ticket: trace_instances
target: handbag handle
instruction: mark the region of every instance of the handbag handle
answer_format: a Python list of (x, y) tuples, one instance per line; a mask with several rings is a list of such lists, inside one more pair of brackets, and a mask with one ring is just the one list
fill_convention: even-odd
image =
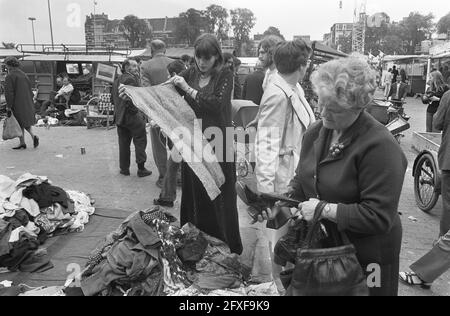
[[(316, 207), (314, 217), (311, 223), (311, 224), (310, 228), (306, 237), (306, 241), (307, 249), (311, 249), (312, 247), (312, 242), (314, 235), (319, 228), (320, 227), (320, 223), (321, 217), (325, 208), (325, 207), (328, 203), (324, 201), (320, 201), (318, 205)], [(348, 237), (344, 232), (340, 232), (339, 235), (341, 236), (343, 244), (346, 245), (351, 245), (351, 242)]]
[(320, 223), (320, 219), (322, 215), (324, 209), (327, 203), (323, 201), (320, 201), (316, 207), (315, 212), (310, 228), (306, 237), (306, 244), (308, 249), (312, 248), (312, 242), (314, 235), (316, 232)]

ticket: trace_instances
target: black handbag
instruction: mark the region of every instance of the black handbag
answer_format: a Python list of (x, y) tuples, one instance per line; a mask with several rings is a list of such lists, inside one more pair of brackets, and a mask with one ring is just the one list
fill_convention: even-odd
[(280, 276), (283, 284), (287, 289), (286, 296), (369, 296), (369, 291), (365, 276), (356, 256), (356, 249), (350, 242), (345, 233), (334, 232), (329, 232), (329, 236), (325, 242), (321, 240), (321, 245), (313, 245), (314, 237), (318, 233), (322, 225), (320, 221), (321, 216), (326, 203), (321, 201), (316, 209), (315, 215), (310, 227), (306, 240), (307, 244), (306, 248), (297, 250), (297, 255), (295, 267), (293, 270), (283, 272)]

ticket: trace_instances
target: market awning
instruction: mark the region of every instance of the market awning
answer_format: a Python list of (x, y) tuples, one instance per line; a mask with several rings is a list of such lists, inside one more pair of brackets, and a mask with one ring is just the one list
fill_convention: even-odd
[(36, 55), (28, 56), (23, 58), (24, 61), (61, 61), (84, 62), (114, 62), (119, 63), (123, 62), (126, 58), (126, 56), (116, 55), (77, 55), (47, 54), (43, 54), (41, 55)]

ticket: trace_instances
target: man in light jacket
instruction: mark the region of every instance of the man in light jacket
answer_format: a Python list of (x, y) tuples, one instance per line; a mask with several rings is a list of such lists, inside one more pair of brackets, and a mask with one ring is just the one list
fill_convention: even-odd
[[(303, 90), (299, 83), (305, 75), (312, 50), (303, 40), (297, 40), (280, 44), (274, 54), (274, 60), (279, 73), (273, 76), (266, 89), (261, 102), (255, 148), (256, 164), (256, 176), (258, 192), (267, 193), (273, 193), (282, 194), (287, 193), (289, 184), (295, 173), (299, 160), (303, 136), (309, 126), (315, 122), (315, 115), (305, 98)], [(271, 255), (273, 260), (273, 250), (278, 240), (287, 233), (288, 223), (282, 228), (278, 230), (267, 230)], [(273, 263), (273, 277), (280, 291), (282, 290), (279, 274), (283, 268)]]

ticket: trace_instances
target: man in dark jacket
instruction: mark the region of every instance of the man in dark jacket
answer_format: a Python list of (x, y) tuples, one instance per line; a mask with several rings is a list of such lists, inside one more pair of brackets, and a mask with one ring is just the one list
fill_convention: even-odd
[(115, 106), (115, 120), (117, 127), (119, 140), (120, 162), (120, 173), (126, 176), (130, 176), (130, 150), (131, 140), (134, 144), (136, 153), (136, 162), (138, 166), (138, 171), (137, 175), (140, 177), (145, 177), (149, 176), (153, 173), (145, 168), (145, 163), (147, 159), (146, 150), (147, 143), (146, 124), (144, 116), (133, 104), (130, 100), (124, 100), (119, 97), (118, 89), (120, 84), (139, 87), (140, 83), (138, 67), (136, 60), (131, 59), (127, 59), (123, 64), (122, 70), (123, 74), (114, 84), (113, 89), (113, 98)]
[(265, 72), (261, 66), (256, 66), (255, 71), (247, 76), (244, 83), (243, 90), (242, 98), (245, 100), (249, 100), (253, 102), (258, 105), (260, 105), (262, 97), (264, 92), (262, 88), (265, 76)]
[[(156, 86), (168, 80), (169, 74), (167, 69), (168, 65), (175, 61), (165, 56), (166, 46), (164, 42), (160, 40), (153, 40), (151, 44), (152, 59), (143, 63), (141, 67), (141, 75), (143, 86)], [(151, 134), (152, 150), (154, 159), (159, 173), (159, 177), (157, 183), (158, 187), (162, 188), (164, 176), (167, 170), (167, 163), (168, 159), (166, 145), (166, 139), (162, 135), (159, 126), (151, 127), (150, 136)]]

